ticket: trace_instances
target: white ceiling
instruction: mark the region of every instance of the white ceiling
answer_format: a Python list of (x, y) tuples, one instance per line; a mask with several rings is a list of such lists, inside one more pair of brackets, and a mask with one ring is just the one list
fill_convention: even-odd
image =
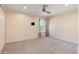
[[(42, 11), (42, 4), (5, 4), (6, 9), (9, 10), (15, 11), (18, 12), (26, 13), (39, 16), (45, 16), (46, 17), (55, 15), (61, 13), (66, 12), (72, 10), (77, 9), (77, 5), (75, 4), (70, 4), (67, 6), (66, 6), (63, 4), (48, 4), (48, 7), (46, 9), (52, 13), (50, 14), (43, 14)], [(24, 5), (26, 8), (27, 9), (24, 9)]]

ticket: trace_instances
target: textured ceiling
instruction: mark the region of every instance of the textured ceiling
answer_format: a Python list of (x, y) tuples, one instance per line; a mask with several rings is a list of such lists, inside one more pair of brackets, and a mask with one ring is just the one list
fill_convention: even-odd
[[(48, 7), (46, 8), (48, 12), (49, 11), (52, 13), (48, 14), (44, 14), (42, 11), (42, 4), (5, 4), (6, 9), (9, 10), (15, 11), (18, 12), (26, 13), (39, 16), (45, 16), (46, 17), (55, 15), (61, 13), (66, 12), (72, 10), (77, 9), (77, 5), (75, 4), (70, 4), (67, 6), (66, 6), (63, 4), (48, 4)], [(26, 8), (27, 9), (24, 9), (24, 5)]]

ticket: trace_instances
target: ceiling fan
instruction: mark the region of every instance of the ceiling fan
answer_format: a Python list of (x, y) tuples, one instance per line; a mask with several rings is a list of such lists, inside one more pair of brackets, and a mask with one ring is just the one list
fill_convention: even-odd
[(42, 11), (48, 14), (52, 13), (51, 12), (46, 10), (46, 8), (49, 6), (45, 4), (43, 5), (42, 6)]

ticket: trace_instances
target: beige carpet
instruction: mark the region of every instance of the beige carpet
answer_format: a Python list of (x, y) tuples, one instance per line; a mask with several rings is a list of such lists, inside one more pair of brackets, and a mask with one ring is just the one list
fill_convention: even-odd
[(35, 39), (30, 40), (26, 40), (18, 42), (10, 43), (6, 44), (2, 52), (4, 54), (76, 54), (78, 52), (77, 49), (77, 44), (74, 44), (70, 43), (60, 40), (54, 39), (47, 37), (43, 38)]

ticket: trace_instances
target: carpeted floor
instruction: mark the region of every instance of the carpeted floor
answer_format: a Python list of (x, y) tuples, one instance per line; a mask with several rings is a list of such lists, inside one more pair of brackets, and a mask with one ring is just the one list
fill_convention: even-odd
[(60, 40), (54, 39), (47, 37), (43, 37), (45, 38), (34, 39), (30, 40), (26, 40), (17, 42), (11, 43), (6, 44), (4, 48), (3, 49), (2, 53), (5, 54), (74, 54), (78, 53), (77, 48), (77, 44), (74, 44)]

